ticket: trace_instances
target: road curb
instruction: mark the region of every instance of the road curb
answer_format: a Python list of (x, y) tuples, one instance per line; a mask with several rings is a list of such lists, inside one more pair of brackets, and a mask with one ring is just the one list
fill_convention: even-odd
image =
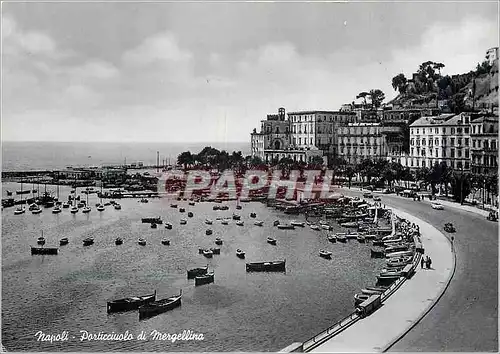
[[(456, 253), (453, 249), (453, 246), (448, 237), (436, 228), (430, 224), (418, 218), (416, 218), (426, 223), (438, 231), (438, 233), (444, 237), (448, 241), (453, 256), (452, 258), (453, 262), (452, 266), (452, 270), (447, 280), (445, 285), (442, 289), (439, 294), (432, 302), (427, 309), (423, 311), (421, 315), (407, 328), (399, 335), (388, 343), (384, 348), (382, 348), (381, 352), (386, 352), (407, 334), (429, 313), (442, 297), (448, 288), (455, 273), (456, 267)], [(394, 211), (398, 209), (393, 208)]]

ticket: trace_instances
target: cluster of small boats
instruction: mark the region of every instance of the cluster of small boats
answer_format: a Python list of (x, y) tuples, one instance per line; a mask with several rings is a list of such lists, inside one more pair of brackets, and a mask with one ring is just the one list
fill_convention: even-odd
[(173, 309), (181, 305), (182, 293), (182, 289), (178, 295), (173, 296), (160, 300), (156, 300), (156, 290), (153, 294), (142, 296), (130, 297), (107, 302), (107, 313), (109, 314), (113, 313), (138, 310), (139, 314), (139, 320), (146, 319)]

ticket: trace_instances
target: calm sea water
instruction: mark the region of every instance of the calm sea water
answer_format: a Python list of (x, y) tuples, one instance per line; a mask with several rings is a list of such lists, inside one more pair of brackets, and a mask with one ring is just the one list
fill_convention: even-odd
[[(277, 351), (296, 341), (304, 341), (351, 312), (353, 308), (353, 295), (366, 286), (373, 285), (383, 265), (383, 260), (370, 258), (370, 243), (362, 244), (355, 241), (332, 244), (328, 242), (325, 231), (314, 231), (307, 227), (284, 231), (272, 227), (273, 220), (291, 218), (260, 203), (244, 203), (240, 212), (245, 226), (219, 224), (215, 217), (231, 216), (236, 204), (229, 201), (230, 211), (212, 211), (212, 203), (199, 203), (193, 206), (181, 201), (178, 205), (186, 207), (186, 215), (170, 207), (168, 199), (155, 199), (144, 205), (133, 199), (121, 199), (122, 210), (107, 209), (101, 213), (95, 211), (96, 195), (91, 195), (89, 201), (94, 210), (88, 214), (70, 214), (68, 208), (55, 215), (47, 208), (40, 214), (14, 215), (13, 207), (2, 210), (2, 340), (6, 350), (23, 351)], [(137, 311), (110, 315), (106, 314), (106, 301), (129, 296), (150, 294), (156, 289), (159, 299), (177, 294), (183, 289), (182, 307), (140, 322)], [(148, 334), (154, 330), (171, 334), (186, 330), (204, 334), (204, 341), (180, 341), (173, 343), (164, 341), (136, 340), (124, 342), (102, 341), (79, 341), (80, 330), (92, 332), (121, 333), (128, 331), (136, 336), (142, 331)], [(69, 237), (69, 245), (61, 247), (58, 256), (30, 256), (30, 247), (43, 230), (48, 246), (57, 246), (60, 238)], [(250, 261), (277, 260), (286, 258), (286, 273), (246, 273), (244, 263)], [(215, 273), (215, 283), (196, 287), (192, 280), (186, 280), (186, 269), (207, 264)], [(70, 334), (69, 341), (61, 343), (37, 342), (34, 335), (38, 331), (55, 334), (67, 330)], [(141, 222), (141, 217), (160, 216), (174, 225), (173, 230), (153, 229)], [(198, 247), (213, 247), (216, 236), (224, 239), (220, 254), (208, 260), (198, 253)], [(332, 260), (321, 259), (318, 255), (320, 248), (333, 251)], [(95, 238), (95, 245), (84, 248), (81, 241), (90, 235)], [(257, 218), (265, 222), (263, 227), (254, 226), (250, 212), (257, 212)], [(247, 252), (246, 260), (238, 259), (234, 253), (239, 247)], [(279, 241), (276, 246), (266, 244), (266, 238), (271, 235)], [(60, 198), (66, 201), (69, 189), (61, 186)], [(113, 240), (119, 236), (124, 238), (124, 244), (116, 247)], [(164, 246), (159, 242), (164, 237), (169, 237), (172, 245)], [(5, 183), (4, 188), (15, 190), (20, 187), (13, 183)], [(138, 237), (147, 239), (147, 246), (143, 247), (137, 244)], [(214, 219), (212, 227), (203, 223), (207, 217)], [(180, 218), (189, 219), (187, 225), (179, 225)], [(205, 236), (205, 229), (213, 228), (213, 235)], [(187, 217), (187, 210), (194, 213), (193, 219)]]
[(243, 155), (248, 155), (250, 151), (250, 142), (234, 143), (114, 143), (75, 143), (71, 142), (65, 143), (41, 142), (2, 142), (2, 171), (11, 171), (63, 169), (69, 166), (99, 166), (103, 164), (120, 164), (140, 161), (150, 165), (156, 164), (157, 150), (160, 154), (160, 162), (167, 158), (167, 162), (174, 163), (181, 152), (189, 150), (193, 153), (198, 153), (206, 146), (211, 146), (220, 150), (233, 151), (242, 151)]

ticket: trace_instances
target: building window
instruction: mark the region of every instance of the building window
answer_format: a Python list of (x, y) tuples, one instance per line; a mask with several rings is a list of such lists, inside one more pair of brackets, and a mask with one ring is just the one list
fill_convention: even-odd
[(445, 158), (446, 156), (446, 151), (444, 148), (442, 151), (442, 157)]
[(458, 145), (461, 146), (462, 144), (462, 139), (460, 138), (456, 139), (458, 140)]
[(475, 148), (476, 146), (476, 142), (473, 138), (472, 143), (472, 147)]
[(443, 134), (446, 134), (446, 128), (443, 127), (442, 130)]
[(311, 138), (310, 141), (310, 145), (313, 145), (313, 138)]
[(300, 136), (298, 139), (299, 143), (300, 146), (302, 143)]
[(469, 138), (465, 138), (464, 140), (465, 146), (469, 146)]
[(425, 160), (422, 160), (422, 167), (425, 167)]
[(438, 128), (435, 128), (435, 132), (437, 135), (438, 131)]
[(422, 129), (422, 134), (425, 134), (425, 128)]
[(458, 161), (457, 164), (457, 168), (460, 169), (462, 168), (462, 161)]
[(474, 124), (472, 127), (472, 133), (475, 134), (476, 132), (476, 127)]
[(469, 166), (469, 162), (466, 161), (465, 164), (465, 169), (469, 169), (470, 167)]
[(451, 133), (452, 135), (455, 134), (455, 128), (451, 128)]
[(412, 146), (411, 150), (411, 154), (413, 157), (414, 153), (414, 149)]
[(450, 142), (451, 146), (454, 146), (455, 144), (455, 138), (450, 138)]
[(469, 149), (466, 149), (465, 152), (465, 158), (469, 158)]
[(410, 141), (410, 145), (414, 145), (414, 139), (411, 139)]
[(463, 157), (462, 156), (462, 150), (460, 149), (458, 149), (457, 152), (459, 158)]
[(491, 148), (492, 150), (496, 150), (496, 143), (497, 142), (493, 141), (491, 143)]
[(453, 149), (450, 150), (451, 158), (454, 158), (455, 156), (455, 150)]
[(416, 132), (417, 136), (419, 133), (419, 129), (417, 129)]
[(422, 140), (422, 145), (425, 146), (426, 144), (426, 140), (424, 137)]
[(464, 128), (464, 133), (467, 134), (469, 134), (469, 128), (467, 127)]
[(438, 149), (435, 149), (435, 157), (438, 157)]
[(435, 145), (438, 146), (439, 144), (439, 139), (437, 138), (435, 138)]
[(412, 167), (414, 166), (414, 162), (413, 159), (410, 159), (411, 168)]
[(457, 128), (457, 134), (461, 134), (462, 132), (462, 128)]

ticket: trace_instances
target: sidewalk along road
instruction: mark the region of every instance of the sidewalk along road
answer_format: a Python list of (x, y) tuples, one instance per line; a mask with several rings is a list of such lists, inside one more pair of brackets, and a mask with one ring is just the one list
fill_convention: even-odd
[[(489, 221), (485, 217), (455, 208), (446, 208), (442, 210), (433, 210), (430, 204), (390, 195), (381, 195), (382, 204), (407, 212), (432, 225), (449, 237), (453, 236), (456, 255), (456, 270), (447, 290), (430, 312), (409, 332), (388, 350), (397, 352), (414, 351), (438, 352), (443, 351), (482, 351), (498, 351), (498, 223)], [(453, 234), (447, 234), (443, 229), (443, 225), (448, 222), (454, 223), (457, 231)], [(344, 195), (361, 196), (361, 191), (341, 189), (338, 191)], [(440, 259), (431, 257), (435, 265)]]
[(367, 317), (357, 322), (347, 329), (311, 351), (315, 353), (324, 352), (354, 352), (358, 353), (375, 352), (380, 352), (407, 331), (434, 303), (446, 288), (452, 274), (454, 262), (449, 242), (443, 234), (434, 227), (405, 212), (394, 210), (395, 214), (411, 222), (420, 225), (421, 239), (426, 251), (434, 261), (430, 269), (421, 269), (419, 264), (413, 277), (405, 282), (398, 290), (383, 303), (382, 307)]

